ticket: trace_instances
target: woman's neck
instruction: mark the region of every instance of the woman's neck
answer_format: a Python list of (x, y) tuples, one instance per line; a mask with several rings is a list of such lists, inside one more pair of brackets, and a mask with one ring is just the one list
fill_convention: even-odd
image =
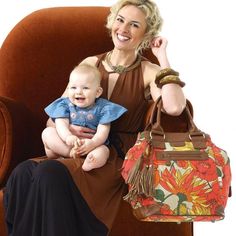
[(136, 61), (137, 57), (137, 53), (134, 51), (126, 51), (115, 49), (111, 52), (110, 56), (110, 60), (111, 64), (115, 66), (120, 65), (126, 67), (130, 66), (131, 65)]

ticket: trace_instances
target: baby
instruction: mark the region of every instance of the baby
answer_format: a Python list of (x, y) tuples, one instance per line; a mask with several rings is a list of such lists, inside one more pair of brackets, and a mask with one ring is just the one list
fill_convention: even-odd
[[(119, 105), (102, 98), (99, 98), (103, 91), (100, 85), (101, 77), (100, 73), (97, 68), (88, 64), (80, 64), (74, 68), (70, 75), (68, 87), (68, 97), (60, 97), (45, 108), (46, 113), (55, 121), (55, 127), (46, 127), (42, 133), (42, 138), (44, 145), (46, 154), (49, 158), (68, 157), (74, 157), (74, 145), (76, 148), (76, 152), (80, 155), (87, 155), (82, 166), (83, 170), (88, 171), (92, 169), (102, 167), (106, 162), (109, 156), (108, 139), (110, 128), (110, 123), (118, 118), (128, 110)], [(69, 128), (70, 124), (87, 127), (97, 131), (91, 139), (80, 139), (76, 136), (72, 134)]]

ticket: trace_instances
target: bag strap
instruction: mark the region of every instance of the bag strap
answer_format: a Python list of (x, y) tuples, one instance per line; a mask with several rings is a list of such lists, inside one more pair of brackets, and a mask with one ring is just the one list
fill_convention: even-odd
[[(163, 102), (161, 97), (159, 97), (155, 102), (155, 103), (151, 112), (151, 114), (148, 126), (144, 129), (150, 131), (150, 135), (151, 139), (155, 136), (155, 140), (161, 144), (159, 145), (163, 146), (165, 141), (166, 142), (167, 142), (166, 138), (166, 134), (161, 124), (162, 113), (163, 107)], [(193, 120), (190, 110), (191, 109), (189, 103), (187, 103), (185, 109), (182, 111), (185, 113), (187, 120), (188, 124), (187, 125), (188, 129), (187, 134), (188, 132), (188, 139), (190, 139), (185, 141), (191, 141), (196, 148), (204, 148), (206, 144), (205, 139), (205, 133), (198, 129)], [(163, 145), (161, 145), (162, 142)]]

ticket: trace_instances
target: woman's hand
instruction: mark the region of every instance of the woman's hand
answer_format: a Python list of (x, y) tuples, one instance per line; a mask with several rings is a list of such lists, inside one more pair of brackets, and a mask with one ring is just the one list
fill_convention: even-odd
[(168, 42), (167, 39), (161, 36), (157, 36), (159, 37), (154, 37), (151, 43), (151, 48), (154, 55), (158, 58), (159, 55), (160, 57), (163, 53), (166, 54), (166, 50)]
[(168, 62), (167, 54), (166, 50), (168, 42), (167, 39), (161, 36), (160, 36), (153, 38), (153, 39), (151, 43), (151, 48), (152, 52), (156, 57), (158, 60), (160, 64), (161, 68), (165, 68), (170, 67), (169, 60)]
[(75, 125), (70, 125), (69, 129), (70, 129), (71, 132), (79, 138), (86, 138), (91, 139), (94, 135), (96, 131), (89, 128)]
[[(77, 136), (79, 138), (89, 138), (89, 139), (93, 137), (96, 131), (96, 130), (91, 129), (89, 128), (76, 125), (70, 125), (69, 128), (72, 133), (73, 134)], [(55, 127), (55, 123), (53, 122), (51, 118), (49, 118), (47, 122), (47, 127)]]
[(49, 127), (55, 127), (55, 123), (50, 117), (47, 121), (46, 126)]

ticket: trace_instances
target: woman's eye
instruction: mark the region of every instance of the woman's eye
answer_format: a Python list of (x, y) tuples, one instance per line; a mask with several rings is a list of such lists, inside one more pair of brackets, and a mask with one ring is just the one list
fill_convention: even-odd
[(131, 27), (132, 26), (136, 28), (139, 28), (139, 25), (135, 23), (131, 23)]
[(116, 20), (119, 22), (123, 23), (125, 21), (121, 18), (119, 16)]

